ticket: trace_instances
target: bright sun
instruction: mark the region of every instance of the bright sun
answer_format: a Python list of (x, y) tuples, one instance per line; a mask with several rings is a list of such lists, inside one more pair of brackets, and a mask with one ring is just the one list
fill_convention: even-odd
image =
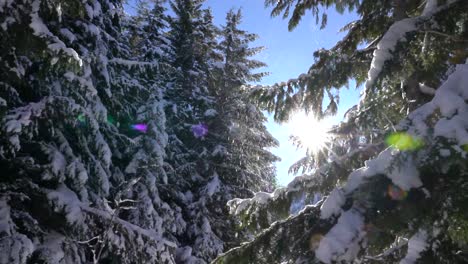
[(330, 141), (330, 136), (328, 132), (332, 126), (329, 119), (317, 120), (316, 118), (307, 115), (303, 112), (295, 113), (287, 124), (290, 129), (290, 133), (294, 136), (298, 137), (304, 146), (313, 152), (319, 151), (326, 143)]

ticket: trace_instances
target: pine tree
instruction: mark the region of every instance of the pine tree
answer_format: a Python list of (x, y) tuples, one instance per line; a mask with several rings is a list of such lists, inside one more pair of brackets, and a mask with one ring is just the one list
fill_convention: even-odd
[[(216, 190), (214, 185), (217, 179), (208, 161), (208, 157), (211, 150), (206, 140), (211, 129), (209, 125), (206, 113), (210, 113), (215, 103), (208, 87), (210, 70), (212, 62), (218, 60), (214, 51), (216, 40), (217, 30), (213, 24), (211, 12), (202, 8), (203, 1), (194, 1), (178, 0), (170, 3), (175, 16), (171, 21), (171, 29), (168, 37), (172, 41), (174, 57), (171, 63), (177, 70), (173, 85), (165, 94), (168, 104), (167, 108), (169, 141), (168, 154), (168, 162), (172, 168), (169, 174), (170, 184), (176, 186), (183, 199), (178, 199), (187, 223), (185, 234), (179, 237), (180, 243), (177, 253), (177, 262), (186, 263), (196, 262), (204, 263), (209, 261), (224, 250), (223, 242), (219, 237), (222, 231), (214, 232), (210, 226), (209, 211), (206, 205), (206, 199)], [(214, 187), (207, 188), (211, 181)]]
[[(287, 82), (255, 90), (264, 107), (275, 112), (276, 120), (285, 120), (292, 111), (299, 108), (312, 112), (319, 117), (334, 112), (338, 90), (352, 78), (364, 84), (365, 93), (360, 103), (348, 112), (348, 119), (333, 130), (334, 134), (341, 137), (345, 151), (338, 157), (331, 155), (311, 174), (298, 177), (284, 189), (279, 189), (270, 195), (256, 195), (250, 199), (237, 199), (230, 202), (232, 212), (239, 215), (244, 225), (260, 233), (254, 240), (219, 257), (214, 263), (308, 263), (321, 262), (404, 263), (466, 263), (466, 215), (462, 206), (466, 201), (466, 157), (467, 153), (466, 100), (466, 42), (467, 6), (465, 1), (291, 1), (265, 1), (274, 7), (273, 16), (284, 12), (284, 17), (288, 17), (291, 11), (290, 29), (294, 27), (306, 11), (310, 10), (317, 18), (326, 7), (332, 7), (341, 12), (345, 9), (356, 9), (360, 18), (345, 27), (349, 34), (332, 49), (316, 51), (316, 61), (307, 73)], [(312, 194), (317, 192), (327, 194), (326, 198), (312, 206), (307, 206), (296, 216), (286, 219), (297, 204), (312, 204)], [(327, 107), (322, 107), (323, 95), (329, 95), (331, 104)], [(326, 25), (326, 14), (321, 24)]]
[(252, 73), (257, 69), (266, 65), (261, 62), (250, 58), (262, 50), (262, 48), (253, 48), (248, 45), (256, 39), (257, 35), (248, 33), (238, 28), (242, 17), (240, 10), (235, 13), (232, 9), (226, 16), (226, 25), (223, 27), (219, 49), (224, 58), (224, 63), (219, 63), (215, 71), (216, 79), (214, 83), (217, 103), (215, 124), (218, 129), (214, 132), (218, 135), (216, 139), (218, 149), (223, 150), (228, 153), (219, 153), (222, 160), (221, 168), (226, 166), (232, 171), (224, 173), (225, 182), (255, 191), (262, 191), (271, 190), (275, 179), (274, 168), (268, 167), (277, 159), (266, 149), (277, 144), (273, 137), (267, 132), (263, 124), (266, 120), (263, 114), (248, 98), (248, 92), (241, 86), (261, 79), (266, 73)]
[(212, 72), (210, 88), (216, 103), (214, 109), (210, 110), (208, 122), (211, 131), (206, 138), (206, 144), (212, 150), (208, 158), (214, 178), (201, 192), (207, 192), (216, 182), (217, 192), (209, 195), (206, 199), (210, 208), (218, 208), (218, 210), (210, 210), (208, 214), (213, 227), (225, 242), (230, 246), (237, 245), (248, 234), (235, 228), (225, 205), (228, 200), (238, 197), (245, 198), (251, 196), (253, 192), (272, 190), (275, 183), (275, 171), (272, 163), (278, 159), (268, 151), (268, 147), (276, 146), (277, 142), (267, 131), (264, 125), (266, 118), (258, 108), (248, 97), (248, 92), (241, 86), (251, 81), (259, 81), (266, 73), (252, 73), (256, 69), (265, 65), (263, 63), (249, 58), (258, 53), (262, 48), (253, 48), (248, 45), (258, 37), (254, 34), (250, 34), (238, 28), (241, 21), (241, 13), (231, 10), (226, 16), (226, 24), (221, 30), (218, 50), (224, 61), (215, 62)]
[(276, 158), (264, 148), (274, 145), (274, 139), (267, 133), (263, 124), (265, 117), (252, 103), (247, 101), (247, 93), (239, 87), (247, 82), (260, 79), (264, 74), (251, 74), (251, 70), (264, 65), (259, 62), (247, 59), (259, 50), (247, 45), (257, 37), (237, 29), (240, 19), (240, 14), (229, 13), (230, 29), (226, 29), (221, 38), (235, 37), (235, 43), (227, 44), (222, 42), (218, 49), (217, 39), (219, 31), (213, 24), (210, 10), (202, 9), (202, 1), (181, 1), (172, 2), (172, 7), (176, 16), (171, 23), (172, 27), (170, 34), (174, 49), (175, 58), (172, 64), (180, 70), (173, 87), (166, 92), (166, 97), (172, 106), (167, 107), (170, 118), (169, 136), (173, 140), (169, 147), (170, 157), (169, 161), (175, 170), (170, 177), (179, 188), (180, 192), (187, 198), (181, 206), (187, 217), (187, 236), (180, 237), (181, 244), (177, 254), (179, 262), (202, 261), (209, 261), (225, 250), (240, 242), (225, 205), (228, 200), (237, 197), (246, 197), (255, 191), (271, 188), (271, 184), (274, 180), (274, 173), (271, 164)]
[[(2, 45), (1, 58), (1, 80), (0, 91), (2, 99), (0, 161), (2, 171), (0, 207), (1, 263), (100, 263), (104, 262), (117, 263), (173, 263), (175, 247), (155, 226), (144, 219), (126, 218), (125, 213), (133, 203), (124, 199), (126, 195), (143, 187), (155, 186), (150, 183), (161, 177), (160, 163), (153, 161), (162, 159), (165, 142), (163, 122), (148, 122), (148, 137), (131, 129), (130, 125), (149, 120), (161, 113), (159, 88), (142, 83), (142, 69), (150, 64), (131, 60), (125, 42), (119, 42), (121, 28), (119, 15), (121, 9), (119, 1), (65, 1), (26, 0), (1, 2), (0, 7), (2, 26), (0, 32)], [(134, 145), (144, 145), (152, 156), (151, 165), (156, 167), (139, 178), (128, 167), (135, 161), (128, 158), (135, 154), (137, 158), (142, 151)]]

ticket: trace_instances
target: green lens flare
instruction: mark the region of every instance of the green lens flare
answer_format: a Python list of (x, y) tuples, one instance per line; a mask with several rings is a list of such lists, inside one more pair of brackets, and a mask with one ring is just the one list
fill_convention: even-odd
[(410, 135), (410, 134), (403, 132), (397, 132), (391, 134), (387, 137), (385, 141), (388, 146), (392, 146), (396, 149), (403, 151), (420, 149), (424, 144), (422, 140)]
[(79, 121), (83, 123), (87, 121), (86, 120), (84, 114), (80, 114), (80, 116), (79, 114), (77, 118), (78, 120)]
[(107, 122), (114, 125), (115, 124), (115, 120), (113, 116), (109, 115), (107, 117)]

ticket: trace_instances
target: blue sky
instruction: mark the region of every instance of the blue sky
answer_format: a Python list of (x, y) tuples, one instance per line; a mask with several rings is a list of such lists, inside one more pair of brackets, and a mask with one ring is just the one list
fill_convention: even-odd
[[(242, 8), (244, 18), (241, 28), (250, 32), (258, 34), (261, 38), (254, 44), (268, 48), (257, 57), (268, 64), (266, 70), (271, 74), (262, 80), (261, 84), (272, 84), (294, 78), (307, 71), (313, 62), (313, 52), (320, 48), (330, 48), (343, 37), (345, 33), (338, 33), (340, 29), (349, 22), (357, 18), (355, 14), (346, 14), (341, 15), (332, 10), (328, 11), (328, 26), (321, 31), (313, 18), (310, 14), (304, 16), (300, 23), (294, 31), (288, 32), (287, 21), (279, 17), (271, 18), (270, 13), (271, 9), (265, 9), (263, 0), (206, 0), (206, 6), (212, 8), (216, 25), (224, 24), (225, 14), (230, 8)], [(293, 128), (285, 124), (276, 124), (269, 116), (268, 129), (280, 142), (280, 147), (271, 150), (283, 160), (277, 163), (277, 177), (280, 185), (287, 185), (295, 176), (287, 174), (289, 166), (304, 156), (305, 151), (296, 149), (288, 140)], [(350, 89), (342, 89), (340, 93), (341, 100), (338, 114), (330, 120), (333, 124), (339, 122), (346, 111), (359, 101), (359, 93), (355, 90), (355, 86), (351, 84)]]
[[(295, 30), (290, 33), (287, 28), (287, 21), (279, 17), (271, 18), (269, 9), (264, 8), (264, 0), (207, 0), (204, 5), (212, 9), (216, 26), (224, 24), (226, 13), (232, 8), (242, 8), (243, 18), (242, 29), (258, 34), (260, 38), (253, 44), (257, 46), (263, 46), (267, 49), (256, 57), (269, 65), (263, 71), (271, 72), (269, 76), (265, 77), (260, 84), (268, 85), (294, 78), (307, 71), (313, 62), (313, 52), (320, 48), (330, 48), (343, 37), (345, 33), (338, 33), (339, 29), (356, 18), (356, 14), (346, 14), (341, 15), (332, 10), (328, 10), (328, 26), (321, 31), (310, 14), (305, 15)], [(283, 160), (277, 163), (277, 177), (280, 185), (287, 185), (295, 176), (287, 174), (289, 166), (304, 156), (305, 151), (296, 149), (288, 140), (293, 128), (285, 124), (276, 124), (269, 116), (268, 129), (280, 143), (280, 147), (271, 150)], [(359, 101), (359, 94), (351, 84), (350, 89), (342, 89), (340, 93), (340, 102), (338, 114), (330, 120), (333, 124), (340, 121), (345, 111)], [(132, 9), (127, 6), (127, 12), (132, 13)], [(129, 0), (130, 4), (135, 0)]]

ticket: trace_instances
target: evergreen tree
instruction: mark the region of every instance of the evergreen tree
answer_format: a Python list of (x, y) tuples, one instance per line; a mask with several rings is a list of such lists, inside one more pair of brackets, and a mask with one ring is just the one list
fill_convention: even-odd
[(126, 23), (128, 39), (131, 55), (134, 58), (139, 58), (140, 61), (156, 61), (160, 64), (168, 64), (172, 55), (172, 45), (167, 35), (167, 31), (169, 27), (169, 18), (166, 14), (165, 0), (151, 0), (150, 2), (146, 1), (137, 1), (136, 14), (137, 15), (126, 17)]
[(222, 207), (228, 200), (238, 197), (245, 198), (251, 196), (253, 192), (273, 190), (275, 182), (275, 170), (272, 163), (278, 159), (266, 149), (277, 144), (276, 140), (269, 134), (264, 125), (266, 118), (258, 108), (248, 97), (248, 93), (242, 86), (252, 81), (259, 81), (266, 73), (252, 73), (258, 68), (264, 66), (264, 63), (249, 58), (258, 53), (262, 48), (253, 48), (248, 45), (258, 37), (254, 34), (250, 34), (238, 28), (241, 21), (241, 13), (231, 10), (226, 16), (226, 25), (222, 27), (218, 49), (224, 60), (214, 64), (210, 88), (216, 101), (215, 108), (210, 113), (208, 123), (211, 131), (205, 140), (212, 150), (208, 159), (215, 176), (204, 191), (217, 182), (218, 192), (208, 199), (209, 207), (222, 209), (209, 214), (215, 230), (222, 235), (222, 239), (227, 242), (230, 246), (238, 244), (247, 234), (235, 228), (226, 208)]
[[(166, 91), (167, 106), (169, 143), (168, 150), (168, 162), (173, 169), (169, 172), (169, 183), (176, 187), (179, 196), (178, 201), (187, 222), (185, 233), (179, 237), (180, 244), (177, 253), (177, 260), (181, 263), (206, 263), (223, 251), (223, 241), (218, 237), (222, 234), (221, 230), (213, 231), (210, 225), (209, 210), (206, 206), (206, 201), (215, 191), (217, 176), (212, 169), (208, 159), (212, 150), (206, 139), (211, 132), (211, 128), (208, 123), (209, 114), (214, 106), (215, 102), (208, 88), (210, 77), (211, 64), (218, 59), (215, 53), (217, 30), (213, 24), (211, 12), (202, 8), (203, 1), (197, 1), (178, 0), (170, 3), (175, 16), (171, 21), (171, 29), (169, 33), (169, 37), (172, 43), (174, 56), (171, 64), (178, 70), (172, 86)], [(217, 207), (225, 207), (218, 203)]]
[[(2, 98), (1, 123), (0, 167), (2, 171), (0, 207), (1, 249), (0, 262), (5, 263), (155, 263), (174, 263), (175, 246), (157, 227), (156, 216), (151, 219), (124, 216), (133, 203), (124, 199), (129, 193), (149, 191), (153, 198), (150, 202), (156, 207), (157, 197), (154, 182), (163, 177), (161, 161), (165, 144), (164, 119), (154, 119), (161, 116), (161, 91), (157, 85), (143, 84), (142, 69), (152, 64), (132, 60), (125, 42), (119, 42), (121, 28), (119, 15), (121, 9), (119, 1), (69, 1), (23, 0), (2, 2), (0, 8), (2, 24), (0, 41), (5, 48), (0, 52), (1, 70), (0, 94)], [(143, 130), (136, 122), (147, 122), (148, 134), (142, 137)], [(135, 175), (132, 165), (138, 161), (140, 175)], [(143, 165), (155, 167), (146, 170)]]
[(170, 141), (168, 148), (170, 154), (169, 161), (174, 169), (169, 178), (184, 198), (180, 203), (187, 220), (187, 235), (179, 237), (180, 244), (177, 253), (177, 260), (182, 263), (209, 261), (228, 248), (238, 244), (239, 240), (225, 205), (228, 200), (237, 197), (247, 197), (253, 191), (270, 188), (275, 176), (271, 164), (276, 158), (264, 148), (274, 145), (274, 139), (267, 133), (263, 124), (265, 117), (253, 104), (247, 101), (247, 93), (239, 87), (247, 82), (260, 79), (263, 74), (251, 74), (251, 70), (264, 65), (247, 57), (256, 54), (259, 49), (252, 49), (247, 46), (256, 36), (237, 30), (240, 19), (240, 14), (229, 13), (230, 30), (226, 28), (221, 38), (235, 37), (234, 43), (227, 44), (223, 41), (219, 47), (216, 39), (220, 31), (213, 25), (211, 11), (202, 8), (202, 1), (189, 1), (182, 0), (171, 3), (176, 16), (171, 23), (170, 38), (173, 44), (174, 56), (173, 64), (179, 71), (172, 88), (167, 90), (166, 97), (169, 103), (168, 112), (170, 126), (168, 130)]
[(232, 9), (226, 16), (226, 24), (222, 29), (219, 49), (224, 58), (223, 63), (218, 63), (215, 72), (214, 91), (217, 104), (215, 125), (217, 129), (215, 130), (216, 136), (218, 159), (222, 160), (219, 170), (227, 170), (223, 175), (225, 183), (255, 191), (262, 191), (271, 190), (275, 181), (274, 168), (269, 166), (278, 159), (267, 151), (268, 147), (276, 146), (276, 142), (263, 125), (266, 120), (263, 114), (248, 98), (248, 92), (242, 86), (252, 82), (259, 82), (265, 73), (253, 73), (253, 71), (266, 65), (262, 62), (249, 58), (260, 52), (262, 48), (253, 48), (248, 45), (256, 39), (258, 35), (247, 33), (239, 28), (242, 16), (240, 10), (235, 13)]
[[(285, 120), (292, 111), (299, 108), (312, 112), (318, 117), (335, 112), (339, 89), (352, 79), (364, 84), (365, 91), (360, 103), (348, 112), (347, 120), (332, 130), (340, 141), (330, 148), (342, 154), (337, 156), (333, 154), (317, 164), (313, 164), (313, 173), (296, 178), (287, 188), (277, 190), (271, 195), (256, 194), (252, 199), (237, 199), (230, 201), (231, 211), (239, 216), (243, 224), (260, 233), (254, 240), (219, 257), (214, 263), (313, 263), (317, 262), (406, 263), (466, 263), (466, 215), (462, 206), (466, 201), (466, 157), (467, 153), (466, 100), (466, 40), (467, 10), (466, 1), (292, 1), (265, 1), (274, 7), (273, 16), (284, 12), (286, 18), (291, 13), (290, 28), (294, 27), (306, 11), (310, 10), (317, 18), (326, 7), (333, 7), (341, 13), (345, 9), (355, 9), (361, 17), (344, 28), (349, 32), (333, 49), (316, 51), (316, 61), (307, 73), (285, 83), (255, 90), (265, 108), (275, 112), (276, 120)], [(286, 219), (298, 204), (311, 204), (315, 192), (326, 193), (327, 197), (313, 206), (306, 206), (297, 216), (272, 224), (278, 220)], [(330, 96), (329, 107), (322, 107), (324, 95)], [(308, 166), (311, 158), (298, 166)], [(326, 14), (321, 24), (326, 25)]]

